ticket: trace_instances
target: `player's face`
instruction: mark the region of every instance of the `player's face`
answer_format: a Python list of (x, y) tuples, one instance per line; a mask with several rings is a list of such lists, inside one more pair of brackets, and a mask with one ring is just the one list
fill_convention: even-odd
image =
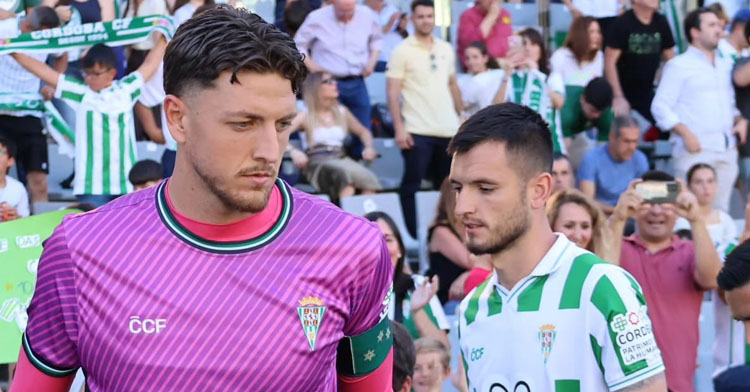
[(750, 283), (746, 283), (746, 284), (728, 292), (725, 292), (725, 298), (731, 310), (733, 318), (740, 320), (750, 321)]
[(392, 229), (388, 223), (382, 219), (378, 219), (377, 223), (381, 231), (385, 237), (386, 244), (387, 246), (392, 263), (395, 266), (402, 255), (402, 251), (397, 239)]
[(703, 206), (712, 204), (715, 198), (718, 186), (714, 172), (708, 168), (701, 168), (694, 172), (689, 185), (690, 191), (695, 195), (698, 200), (699, 204)]
[(593, 232), (592, 218), (589, 214), (587, 210), (578, 204), (574, 203), (566, 203), (561, 206), (556, 220), (552, 226), (553, 231), (562, 233), (577, 245), (582, 248), (589, 249)]
[(554, 182), (554, 186), (553, 191), (573, 188), (575, 180), (573, 175), (573, 171), (569, 162), (565, 159), (560, 159), (553, 162), (552, 174)]
[(676, 219), (676, 215), (672, 206), (665, 204), (647, 204), (643, 203), (638, 211), (636, 218), (636, 224), (640, 235), (644, 240), (649, 241), (656, 242), (665, 240), (672, 235), (673, 230)]
[(511, 166), (503, 143), (487, 142), (476, 146), (466, 153), (454, 155), (451, 168), (450, 179), (456, 198), (455, 212), (457, 219), (464, 227), (468, 249), (474, 254), (495, 254), (513, 245), (516, 240), (525, 234), (530, 225), (530, 214), (526, 194), (526, 183), (522, 181)]
[(214, 82), (214, 88), (198, 89), (187, 94), (184, 100), (184, 115), (178, 119), (185, 134), (173, 133), (195, 174), (228, 209), (248, 213), (259, 212), (266, 206), (290, 135), (290, 125), (296, 113), (296, 102), (290, 81), (275, 73), (262, 74), (246, 71), (237, 74), (238, 83), (230, 83), (231, 73), (227, 71), (221, 74)]
[(441, 354), (437, 352), (423, 352), (416, 355), (416, 361), (414, 369), (413, 390), (416, 392), (431, 392), (437, 390), (442, 384), (448, 372), (441, 362), (440, 359)]

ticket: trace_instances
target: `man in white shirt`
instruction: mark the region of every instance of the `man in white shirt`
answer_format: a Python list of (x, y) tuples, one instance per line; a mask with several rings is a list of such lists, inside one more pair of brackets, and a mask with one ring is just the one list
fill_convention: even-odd
[(671, 140), (675, 146), (674, 153), (675, 176), (684, 180), (690, 167), (697, 163), (708, 163), (716, 169), (719, 191), (714, 206), (724, 211), (728, 210), (731, 191), (738, 174), (738, 159), (737, 144), (745, 141), (747, 130), (747, 121), (741, 117), (735, 103), (735, 94), (731, 79), (732, 61), (719, 57), (716, 50), (722, 32), (717, 15), (703, 7), (690, 12), (684, 21), (690, 45), (686, 51), (666, 64), (651, 109), (659, 127), (672, 132)]

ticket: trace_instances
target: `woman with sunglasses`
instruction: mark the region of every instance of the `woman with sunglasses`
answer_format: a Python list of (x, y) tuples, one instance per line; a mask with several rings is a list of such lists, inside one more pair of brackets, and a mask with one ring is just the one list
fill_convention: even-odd
[(361, 157), (366, 161), (373, 161), (378, 156), (374, 148), (372, 135), (352, 114), (347, 108), (338, 102), (339, 93), (335, 79), (329, 73), (312, 73), (302, 85), (304, 100), (307, 110), (298, 116), (295, 123), (306, 131), (306, 138), (309, 148), (307, 152), (308, 161), (303, 173), (309, 182), (317, 191), (328, 195), (335, 201), (353, 195), (358, 191), (362, 193), (373, 193), (382, 188), (374, 173), (361, 164), (346, 156), (343, 149), (344, 142), (349, 132), (360, 138), (365, 146)]

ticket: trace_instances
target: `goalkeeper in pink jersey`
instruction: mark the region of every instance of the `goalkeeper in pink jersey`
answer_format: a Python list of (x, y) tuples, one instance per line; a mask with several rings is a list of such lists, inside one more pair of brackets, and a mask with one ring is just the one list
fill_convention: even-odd
[(392, 336), (387, 314), (393, 270), (384, 240), (376, 225), (347, 214), (316, 197), (299, 192), (276, 178), (296, 111), (295, 93), (307, 73), (302, 58), (290, 37), (248, 12), (220, 6), (185, 21), (167, 47), (164, 61), (165, 113), (170, 132), (179, 145), (174, 175), (151, 188), (129, 194), (91, 212), (67, 217), (45, 244), (12, 391), (67, 391), (77, 369), (83, 369), (89, 391), (389, 391), (392, 384)]

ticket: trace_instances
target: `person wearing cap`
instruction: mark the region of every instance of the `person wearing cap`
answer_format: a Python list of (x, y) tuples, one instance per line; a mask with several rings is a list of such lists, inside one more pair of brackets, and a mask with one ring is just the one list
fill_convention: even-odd
[(720, 41), (717, 49), (720, 57), (729, 59), (735, 64), (739, 59), (748, 55), (748, 42), (744, 35), (745, 27), (750, 20), (750, 9), (742, 9), (735, 14), (731, 22), (728, 35)]
[(675, 174), (676, 178), (685, 179), (689, 169), (696, 163), (707, 163), (715, 168), (718, 182), (718, 196), (713, 205), (724, 212), (728, 211), (731, 192), (739, 172), (737, 144), (744, 144), (747, 132), (747, 122), (736, 107), (735, 94), (732, 84), (732, 62), (718, 55), (716, 51), (722, 32), (717, 15), (708, 9), (700, 8), (689, 13), (685, 20), (685, 29), (690, 45), (687, 50), (666, 64), (651, 109), (660, 129), (671, 131), (671, 140), (675, 147), (673, 151)]
[[(722, 319), (716, 318), (716, 324), (723, 323), (731, 325), (729, 335), (722, 341), (726, 345), (723, 351), (726, 355), (721, 362), (725, 365), (721, 371), (715, 373), (713, 382), (715, 392), (744, 391), (750, 390), (750, 340), (750, 241), (744, 241), (728, 255), (723, 267), (718, 276), (719, 296), (715, 301), (722, 301), (729, 305), (730, 315), (722, 315)], [(715, 364), (719, 358), (714, 357)], [(743, 238), (748, 236), (746, 231)]]
[(609, 134), (609, 142), (590, 151), (584, 156), (578, 171), (579, 186), (582, 192), (598, 202), (603, 211), (608, 215), (612, 213), (620, 195), (627, 190), (629, 183), (633, 180), (640, 177), (649, 170), (648, 160), (644, 153), (637, 149), (640, 132), (637, 122), (631, 116), (617, 116)]
[(579, 90), (567, 96), (561, 112), (562, 129), (569, 157), (576, 168), (588, 149), (584, 145), (583, 150), (572, 145), (572, 138), (580, 133), (595, 127), (598, 131), (597, 139), (601, 143), (608, 142), (609, 134), (614, 117), (611, 107), (613, 99), (613, 91), (608, 82), (603, 77), (598, 77), (591, 80), (583, 90)]

